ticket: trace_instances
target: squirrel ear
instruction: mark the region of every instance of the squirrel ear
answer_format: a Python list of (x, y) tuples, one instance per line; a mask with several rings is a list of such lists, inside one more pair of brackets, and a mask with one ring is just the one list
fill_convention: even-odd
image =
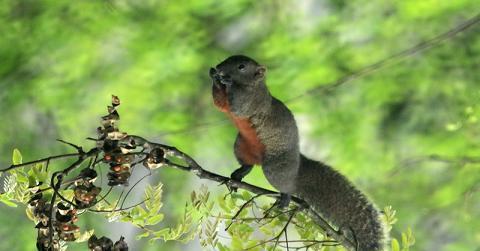
[(265, 76), (266, 71), (266, 67), (262, 65), (258, 65), (256, 69), (255, 76), (257, 79), (263, 79)]

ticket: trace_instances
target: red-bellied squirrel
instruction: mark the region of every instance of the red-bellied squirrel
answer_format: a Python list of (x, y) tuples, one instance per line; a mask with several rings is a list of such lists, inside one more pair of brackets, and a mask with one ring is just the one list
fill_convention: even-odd
[(350, 230), (357, 243), (357, 251), (383, 250), (385, 245), (385, 229), (380, 218), (380, 213), (372, 203), (341, 174), (322, 162), (311, 160), (300, 153), (298, 131), (294, 117), (288, 108), (280, 101), (271, 95), (265, 83), (266, 68), (249, 57), (238, 55), (228, 58), (210, 70), (210, 76), (213, 81), (212, 91), (214, 104), (231, 119), (239, 131), (234, 146), (234, 153), (241, 167), (233, 172), (231, 177), (236, 180), (240, 180), (248, 174), (254, 165), (261, 165), (266, 178), (282, 195), (279, 203), (282, 207), (288, 205), (291, 195), (298, 196), (304, 200), (318, 213), (334, 225), (342, 229)]

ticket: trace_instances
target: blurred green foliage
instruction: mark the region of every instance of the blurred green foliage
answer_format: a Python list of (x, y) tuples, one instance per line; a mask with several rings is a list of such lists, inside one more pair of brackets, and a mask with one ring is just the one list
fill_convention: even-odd
[[(444, 31), (477, 14), (479, 1), (471, 0), (444, 1), (318, 0), (257, 1), (249, 0), (224, 1), (202, 0), (94, 0), (72, 1), (42, 0), (8, 0), (0, 2), (0, 110), (3, 118), (0, 124), (0, 165), (9, 166), (13, 148), (22, 149), (24, 161), (67, 150), (53, 139), (62, 138), (78, 144), (89, 145), (85, 138), (93, 135), (111, 93), (122, 98), (122, 130), (175, 146), (195, 157), (203, 166), (227, 175), (237, 166), (230, 148), (234, 141), (235, 131), (211, 104), (208, 69), (233, 53), (247, 54), (268, 67), (268, 84), (272, 93), (282, 100), (287, 100), (323, 83), (327, 83)], [(286, 104), (296, 113), (301, 133), (302, 148), (309, 156), (326, 161), (339, 169), (372, 197), (380, 207), (391, 205), (397, 210), (397, 229), (405, 230), (410, 226), (416, 238), (415, 250), (472, 250), (480, 246), (480, 166), (479, 162), (480, 122), (480, 27), (474, 28), (430, 50), (417, 54), (402, 62), (345, 85), (327, 94), (312, 95)], [(0, 208), (0, 250), (33, 250), (35, 231), (22, 210), (9, 208), (2, 204)], [(174, 170), (162, 170), (155, 177), (164, 183), (164, 209), (167, 223), (180, 215), (190, 190), (200, 183), (197, 179)], [(97, 226), (99, 234), (109, 234), (112, 230), (108, 225), (98, 226), (101, 220), (85, 219), (86, 225)], [(264, 186), (268, 186), (258, 169), (245, 180)], [(159, 243), (148, 245), (139, 241), (135, 250), (158, 250)], [(169, 243), (165, 250), (186, 250), (184, 246)], [(211, 189), (221, 192), (226, 190), (212, 185)]]

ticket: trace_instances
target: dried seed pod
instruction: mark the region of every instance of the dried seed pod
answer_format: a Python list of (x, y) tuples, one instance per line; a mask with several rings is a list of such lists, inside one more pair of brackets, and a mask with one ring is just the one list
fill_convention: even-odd
[(128, 164), (132, 162), (133, 160), (133, 156), (129, 155), (120, 154), (115, 157), (115, 162), (121, 164)]
[(149, 159), (151, 159), (150, 161), (156, 164), (158, 164), (164, 162), (165, 158), (165, 153), (162, 149), (158, 148), (153, 148), (149, 154)]
[(96, 127), (98, 128), (96, 129), (98, 137), (100, 138), (100, 137), (105, 135), (105, 133), (104, 128), (100, 127)]
[(74, 192), (75, 204), (76, 204), (78, 209), (82, 209), (87, 208), (95, 204), (96, 202), (96, 198), (100, 192), (101, 188), (93, 186), (93, 185), (89, 186), (81, 185), (74, 188)]
[(56, 216), (57, 217), (55, 217), (58, 222), (64, 223), (68, 223), (72, 221), (73, 219), (73, 215), (71, 214), (66, 214), (64, 215), (60, 214), (57, 210)]
[(74, 241), (79, 237), (77, 236), (73, 233), (68, 233), (60, 232), (59, 235), (59, 237), (61, 240), (69, 242)]
[(118, 141), (110, 140), (111, 139), (106, 139), (104, 140), (103, 149), (105, 153), (105, 157), (107, 155), (111, 155), (115, 152), (121, 153), (120, 149), (118, 149)]
[(29, 207), (36, 207), (38, 204), (39, 200), (41, 200), (43, 196), (44, 195), (40, 192), (36, 192), (30, 199), (28, 202)]
[(123, 154), (127, 154), (131, 152), (133, 150), (128, 148), (122, 147), (120, 147), (120, 149), (122, 153)]
[(59, 230), (63, 232), (69, 233), (73, 233), (77, 231), (79, 231), (80, 228), (77, 226), (73, 224), (63, 223), (62, 222), (59, 226)]
[(122, 165), (114, 165), (110, 167), (110, 171), (111, 170), (115, 172), (120, 172), (122, 169)]
[(128, 134), (124, 132), (120, 132), (114, 131), (115, 132), (111, 132), (107, 133), (107, 139), (112, 140), (120, 140), (128, 136)]
[(50, 238), (47, 236), (39, 235), (37, 238), (36, 246), (38, 251), (55, 251), (60, 250), (60, 246), (58, 242), (59, 241), (53, 240), (53, 245), (49, 245), (50, 241)]
[(120, 105), (120, 100), (118, 96), (112, 95), (112, 106), (116, 107), (116, 106)]
[(113, 251), (128, 251), (128, 246), (126, 242), (125, 241), (123, 236), (121, 236), (119, 240), (114, 244)]
[(116, 124), (117, 120), (111, 119), (110, 119), (109, 115), (102, 117), (102, 121), (101, 123), (104, 129), (103, 131), (104, 133), (114, 131), (116, 127)]
[(98, 238), (94, 235), (93, 235), (89, 238), (88, 243), (88, 248), (93, 251), (111, 251), (113, 247), (113, 242), (108, 238), (104, 236), (100, 238)]
[(34, 208), (33, 210), (33, 214), (34, 216), (37, 220), (46, 224), (49, 220), (50, 214), (50, 203), (46, 203), (46, 201), (42, 199), (40, 200), (38, 200), (37, 204)]
[(120, 117), (117, 111), (115, 110), (113, 110), (112, 113), (107, 114), (109, 115), (102, 116), (102, 123), (114, 123), (120, 119)]
[(107, 106), (107, 110), (109, 114), (114, 112), (115, 111), (115, 107), (111, 106)]
[(73, 241), (77, 239), (80, 235), (80, 228), (77, 226), (73, 224), (65, 223), (61, 223), (57, 226), (59, 237), (59, 238), (65, 241)]
[(31, 185), (27, 188), (30, 192), (34, 194), (38, 193), (39, 189), (40, 191), (40, 187), (43, 183), (44, 182), (39, 182), (37, 183), (35, 184), (37, 185)]
[(110, 162), (112, 159), (112, 155), (108, 154), (105, 154), (104, 157), (104, 159), (106, 162)]
[(110, 170), (117, 173), (126, 172), (130, 172), (130, 165), (128, 164), (120, 164), (116, 165), (111, 165)]
[(57, 203), (57, 213), (61, 214), (62, 215), (66, 215), (71, 210), (71, 206), (63, 203), (62, 202), (58, 202), (60, 203)]
[(48, 235), (48, 229), (48, 224), (47, 224), (43, 222), (40, 222), (34, 227), (40, 230), (46, 230), (47, 232), (47, 233), (44, 234), (47, 235)]
[(108, 185), (110, 186), (123, 185), (128, 186), (128, 180), (131, 175), (130, 171), (125, 171), (127, 172), (109, 172), (107, 175), (109, 181)]
[(37, 233), (37, 243), (36, 241), (37, 250), (53, 250), (48, 248), (47, 249), (50, 240), (49, 237), (49, 228), (47, 224), (42, 222), (40, 222), (34, 227), (38, 230)]
[(80, 183), (76, 185), (80, 185), (82, 183), (94, 183), (97, 177), (97, 172), (93, 169), (86, 167), (88, 168), (83, 169), (77, 177), (79, 180), (80, 178)]
[(164, 165), (165, 163), (165, 153), (162, 149), (158, 148), (155, 148), (151, 150), (148, 156), (144, 162), (143, 163), (144, 166), (150, 169), (155, 169), (160, 167)]
[(130, 152), (137, 147), (136, 144), (135, 140), (131, 137), (127, 137), (120, 140), (119, 141), (119, 146), (122, 153), (125, 154)]

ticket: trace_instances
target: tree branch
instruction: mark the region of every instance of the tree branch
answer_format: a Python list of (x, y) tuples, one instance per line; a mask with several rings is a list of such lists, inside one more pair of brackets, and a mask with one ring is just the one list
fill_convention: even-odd
[[(280, 193), (250, 184), (245, 182), (233, 180), (233, 179), (208, 171), (201, 167), (193, 158), (174, 147), (162, 144), (150, 142), (142, 137), (131, 135), (131, 137), (138, 143), (140, 143), (148, 148), (160, 148), (168, 155), (176, 157), (186, 162), (189, 166), (185, 166), (169, 162), (166, 164), (183, 171), (191, 172), (201, 179), (206, 179), (218, 182), (219, 183), (226, 184), (252, 192), (252, 193), (264, 195), (275, 198), (280, 197)], [(338, 231), (309, 206), (305, 201), (297, 197), (292, 196), (291, 200), (308, 213), (316, 223), (318, 225), (330, 236), (336, 240), (348, 249), (355, 250), (355, 242), (344, 235), (339, 231)]]

